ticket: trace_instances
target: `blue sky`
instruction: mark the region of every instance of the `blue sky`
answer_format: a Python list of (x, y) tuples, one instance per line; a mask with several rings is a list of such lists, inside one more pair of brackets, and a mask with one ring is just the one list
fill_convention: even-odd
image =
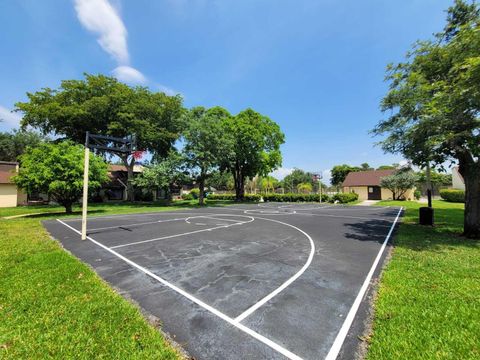
[(83, 72), (110, 74), (132, 84), (142, 84), (156, 90), (182, 93), (186, 107), (221, 105), (234, 114), (249, 106), (279, 123), (286, 136), (282, 150), (284, 159), (280, 177), (294, 167), (327, 173), (333, 165), (344, 163), (355, 165), (366, 162), (374, 166), (401, 161), (400, 157), (383, 153), (368, 132), (382, 116), (378, 105), (388, 86), (383, 82), (386, 63), (400, 61), (415, 40), (427, 38), (444, 27), (445, 10), (454, 1), (438, 0), (367, 1), (349, 0), (157, 0), (71, 0), (1, 0), (0, 5), (1, 42), (0, 63), (0, 118), (5, 119), (0, 125), (2, 131), (15, 127), (20, 117), (9, 113), (14, 103), (25, 99), (25, 93), (45, 87), (57, 87), (62, 79), (81, 78)]

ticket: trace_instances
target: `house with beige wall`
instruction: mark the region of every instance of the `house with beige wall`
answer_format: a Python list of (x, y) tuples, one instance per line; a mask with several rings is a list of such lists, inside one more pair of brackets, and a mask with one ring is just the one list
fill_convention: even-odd
[(0, 161), (0, 207), (14, 207), (18, 205), (23, 205), (27, 204), (27, 195), (23, 192), (12, 182), (11, 177), (18, 173), (18, 163), (14, 162), (8, 162)]
[[(384, 177), (389, 176), (394, 174), (396, 170), (371, 170), (367, 171), (350, 172), (345, 179), (342, 185), (343, 192), (353, 192), (359, 194), (359, 200), (386, 200), (393, 199), (393, 193), (388, 189), (381, 187), (381, 179)], [(408, 190), (404, 195), (405, 199), (414, 200), (414, 188)]]
[(452, 168), (452, 188), (454, 189), (465, 190), (465, 184), (463, 176), (459, 173), (459, 169), (458, 166), (456, 166)]

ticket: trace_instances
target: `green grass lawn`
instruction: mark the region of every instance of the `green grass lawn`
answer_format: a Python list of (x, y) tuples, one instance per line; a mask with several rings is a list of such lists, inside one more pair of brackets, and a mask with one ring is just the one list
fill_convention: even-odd
[[(137, 308), (110, 289), (89, 267), (61, 249), (58, 243), (50, 238), (39, 221), (60, 216), (47, 214), (42, 216), (20, 218), (8, 220), (0, 219), (0, 359), (39, 359), (52, 358), (65, 359), (69, 358), (88, 359), (96, 358), (113, 359), (179, 359), (179, 355), (164, 339), (158, 330), (147, 323)], [(105, 214), (172, 210), (172, 207), (150, 206), (141, 206), (128, 204), (116, 205), (91, 205), (92, 214)], [(2, 215), (15, 213), (47, 211), (59, 211), (59, 207), (38, 207), (34, 209), (26, 208), (2, 209)], [(190, 203), (175, 204), (178, 209), (193, 205)]]
[(382, 205), (405, 206), (406, 212), (395, 240), (393, 255), (383, 274), (375, 306), (375, 316), (373, 326), (373, 334), (369, 339), (368, 360), (382, 359), (480, 359), (480, 243), (461, 237), (463, 218), (463, 204), (448, 203), (443, 201), (434, 201), (435, 215), (435, 228), (416, 225), (418, 218), (418, 208), (426, 205), (413, 202), (381, 202)]

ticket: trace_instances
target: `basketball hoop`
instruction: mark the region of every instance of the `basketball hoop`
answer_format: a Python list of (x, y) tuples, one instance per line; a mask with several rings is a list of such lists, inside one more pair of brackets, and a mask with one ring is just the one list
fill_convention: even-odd
[(85, 146), (84, 169), (83, 194), (82, 205), (82, 226), (81, 239), (86, 241), (87, 217), (88, 195), (89, 156), (90, 148), (121, 155), (134, 153), (136, 150), (136, 136), (132, 135), (122, 138), (110, 136), (90, 134), (87, 130), (86, 135)]

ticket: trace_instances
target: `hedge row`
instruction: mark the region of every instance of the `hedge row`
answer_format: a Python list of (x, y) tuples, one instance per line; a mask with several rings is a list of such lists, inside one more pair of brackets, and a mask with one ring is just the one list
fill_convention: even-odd
[[(208, 197), (209, 200), (235, 200), (235, 194), (209, 194)], [(244, 197), (244, 201), (251, 202), (256, 202), (260, 201), (261, 197), (261, 195), (255, 194), (245, 194)]]
[(333, 202), (337, 201), (340, 203), (346, 203), (353, 202), (358, 200), (359, 196), (357, 193), (337, 193), (332, 196), (331, 202)]
[[(264, 201), (281, 202), (319, 202), (319, 194), (305, 194), (289, 193), (284, 194), (266, 194), (262, 195)], [(322, 201), (325, 202), (331, 201), (327, 194), (322, 194)]]
[(463, 190), (453, 189), (443, 189), (445, 190), (440, 190), (440, 196), (446, 201), (451, 202), (464, 203), (465, 201), (465, 193)]
[(185, 193), (181, 196), (183, 200), (195, 200), (199, 198), (199, 192), (200, 192), (198, 188), (192, 188), (189, 193)]
[[(261, 195), (257, 194), (245, 194), (245, 201), (256, 202), (260, 201), (262, 197), (264, 201), (277, 202), (319, 202), (319, 194), (302, 194), (289, 193), (285, 194), (265, 194)], [(358, 194), (354, 193), (339, 193), (330, 197), (326, 194), (322, 194), (322, 202), (332, 202), (347, 203), (359, 200), (358, 199)], [(209, 194), (207, 199), (214, 200), (235, 200), (235, 194)]]

